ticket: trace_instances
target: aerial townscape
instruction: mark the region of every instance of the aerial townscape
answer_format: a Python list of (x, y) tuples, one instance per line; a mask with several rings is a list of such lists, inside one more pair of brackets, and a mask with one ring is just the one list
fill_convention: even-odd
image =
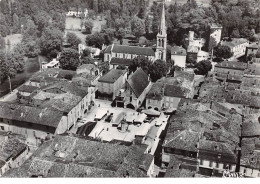
[(0, 0), (0, 178), (59, 178), (63, 177), (108, 178), (136, 178), (140, 177), (157, 178), (204, 178), (233, 177), (256, 178), (260, 176), (260, 0), (73, 0)]

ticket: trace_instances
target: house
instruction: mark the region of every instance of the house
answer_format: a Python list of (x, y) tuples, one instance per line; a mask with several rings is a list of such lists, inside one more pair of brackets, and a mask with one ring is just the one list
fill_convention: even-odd
[[(176, 166), (172, 166), (176, 161), (181, 160), (181, 163), (177, 162), (179, 167), (178, 175), (180, 174), (185, 177), (185, 174), (192, 175), (197, 174), (208, 177), (222, 177), (225, 169), (229, 169), (231, 172), (235, 172), (237, 161), (237, 152), (240, 134), (241, 130), (240, 126), (242, 122), (242, 119), (240, 115), (236, 115), (230, 114), (226, 116), (210, 109), (206, 106), (197, 101), (188, 99), (182, 99), (176, 113), (170, 120), (163, 145), (162, 168), (166, 168), (166, 174), (171, 177), (175, 173), (169, 173), (174, 171)], [(184, 172), (179, 173), (180, 171)]]
[(49, 68), (60, 68), (60, 64), (58, 59), (54, 58), (53, 60), (48, 63), (44, 64), (40, 67), (43, 67), (40, 69), (45, 70)]
[(247, 46), (246, 45), (246, 49), (245, 56), (254, 55), (254, 57), (257, 53), (259, 48), (259, 43), (253, 43), (251, 44)]
[(235, 147), (231, 145), (224, 142), (219, 142), (208, 140), (201, 139), (199, 142), (199, 152), (198, 156), (199, 162), (199, 173), (203, 175), (211, 176), (213, 175), (213, 171), (217, 173), (214, 175), (218, 175), (219, 174), (222, 178), (224, 170), (228, 170), (227, 169), (231, 172), (235, 172), (236, 168), (237, 160), (237, 156), (235, 152)]
[(214, 70), (216, 78), (218, 78), (222, 74), (229, 75), (227, 74), (238, 75), (243, 76), (244, 75), (244, 71), (248, 68), (248, 64), (246, 63), (239, 62), (233, 61), (223, 61), (223, 62), (216, 64)]
[(87, 17), (88, 13), (88, 12), (87, 8), (82, 8), (70, 7), (67, 13), (66, 12), (66, 16), (81, 17), (83, 15), (85, 17)]
[(63, 112), (50, 108), (42, 108), (24, 105), (22, 104), (16, 104), (1, 102), (0, 105), (1, 106), (0, 111), (0, 124), (1, 130), (5, 131), (9, 131), (16, 134), (20, 134), (26, 137), (26, 142), (32, 145), (39, 145), (42, 139), (46, 139), (58, 133), (64, 133), (64, 130), (69, 129), (66, 118), (63, 114)]
[(98, 79), (98, 88), (97, 97), (100, 98), (112, 100), (114, 99), (116, 95), (118, 95), (121, 88), (124, 87), (127, 77), (127, 71), (125, 70), (121, 70), (113, 69), (109, 71), (109, 72)]
[(171, 48), (171, 60), (174, 60), (175, 63), (174, 64), (182, 68), (185, 68), (186, 66), (186, 58), (187, 54), (185, 49), (183, 47), (175, 46)]
[(22, 100), (20, 99), (24, 98), (28, 98), (35, 90), (39, 89), (38, 87), (29, 85), (22, 85), (22, 86), (18, 88), (18, 92), (17, 95), (18, 99)]
[(231, 50), (232, 53), (233, 51), (233, 58), (238, 58), (245, 55), (246, 53), (246, 47), (249, 46), (249, 41), (247, 39), (243, 38), (232, 38), (232, 40), (230, 41), (221, 41), (220, 45), (221, 44), (223, 46), (228, 46)]
[(253, 137), (253, 136), (248, 138), (242, 139), (241, 146), (241, 151), (240, 166), (239, 173), (245, 177), (255, 178), (259, 178), (260, 176), (260, 168), (259, 161), (260, 157), (259, 152), (259, 148), (260, 142), (259, 137)]
[(182, 98), (193, 98), (194, 94), (194, 74), (193, 74), (186, 72), (180, 71), (182, 72), (177, 72), (175, 73), (175, 77), (171, 77), (158, 80), (157, 82), (153, 84), (150, 90), (147, 95), (146, 100), (146, 107), (148, 108), (152, 108), (156, 110), (161, 110), (163, 109), (172, 111), (177, 109), (179, 102)]
[[(121, 177), (119, 178), (128, 177), (154, 177), (154, 158), (152, 155), (144, 153), (147, 146), (145, 145), (132, 145), (128, 146), (110, 143), (106, 143), (70, 136), (64, 136), (58, 135), (53, 140), (48, 142), (43, 146), (41, 146), (20, 168), (9, 170), (3, 177), (22, 177), (24, 178), (31, 177), (85, 177), (90, 178), (111, 177)], [(91, 164), (85, 161), (91, 160)]]
[(148, 75), (144, 72), (142, 68), (138, 68), (133, 74), (129, 76), (128, 80), (126, 82), (125, 91), (123, 95), (124, 95), (125, 99), (124, 103), (127, 108), (136, 109), (140, 107), (145, 99), (145, 98), (151, 87), (151, 83)]
[(102, 71), (101, 73), (99, 69), (96, 65), (92, 64), (84, 64), (80, 66), (79, 66), (76, 71), (77, 74), (74, 76), (72, 80), (74, 79), (74, 80), (78, 78), (80, 78), (84, 79), (89, 82), (89, 84), (97, 87), (99, 78), (102, 76)]
[(10, 169), (13, 168), (20, 167), (18, 166), (22, 165), (25, 160), (25, 156), (27, 155), (28, 151), (28, 146), (19, 140), (13, 135), (12, 134), (0, 131), (0, 150), (1, 148), (0, 157), (0, 177), (6, 172)]
[(130, 66), (132, 62), (132, 59), (118, 58), (114, 58), (116, 57), (112, 58), (110, 62), (110, 66), (115, 69), (119, 66), (126, 67), (126, 68)]

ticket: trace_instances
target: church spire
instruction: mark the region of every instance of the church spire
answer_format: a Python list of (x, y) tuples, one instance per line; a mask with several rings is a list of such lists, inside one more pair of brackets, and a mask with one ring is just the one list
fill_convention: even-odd
[(162, 6), (161, 21), (160, 19), (159, 34), (162, 35), (166, 35), (166, 25), (165, 21), (166, 23), (165, 18), (165, 0), (163, 0)]
[(167, 38), (166, 26), (165, 15), (165, 1), (163, 0), (162, 8), (161, 19), (158, 31), (157, 38), (157, 44), (155, 57), (156, 61), (158, 59), (165, 61), (166, 61), (166, 54)]

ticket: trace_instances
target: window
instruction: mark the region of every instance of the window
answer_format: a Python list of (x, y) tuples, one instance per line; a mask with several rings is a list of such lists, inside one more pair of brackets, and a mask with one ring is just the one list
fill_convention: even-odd
[(3, 130), (4, 130), (4, 126), (0, 126), (0, 129)]
[(200, 160), (200, 165), (203, 165), (203, 160)]
[(216, 166), (216, 168), (219, 168), (219, 163), (217, 161)]
[(213, 163), (213, 162), (210, 161), (209, 166), (210, 167), (212, 167)]

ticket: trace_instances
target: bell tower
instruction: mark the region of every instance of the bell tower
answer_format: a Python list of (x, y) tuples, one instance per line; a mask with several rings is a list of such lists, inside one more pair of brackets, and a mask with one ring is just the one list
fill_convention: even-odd
[(166, 62), (166, 55), (167, 49), (166, 51), (167, 41), (166, 25), (165, 16), (165, 1), (163, 0), (162, 11), (160, 23), (157, 36), (157, 43), (155, 57), (156, 61), (158, 59), (160, 59)]

